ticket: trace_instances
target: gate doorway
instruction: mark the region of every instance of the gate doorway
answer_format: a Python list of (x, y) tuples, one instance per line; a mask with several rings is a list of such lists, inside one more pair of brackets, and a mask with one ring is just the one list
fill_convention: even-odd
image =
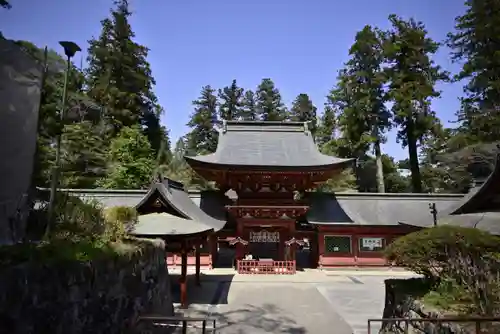
[(249, 244), (247, 250), (247, 254), (252, 256), (251, 257), (256, 260), (262, 259), (283, 260), (280, 257), (280, 231), (275, 231), (261, 230), (259, 231), (250, 231), (249, 236)]

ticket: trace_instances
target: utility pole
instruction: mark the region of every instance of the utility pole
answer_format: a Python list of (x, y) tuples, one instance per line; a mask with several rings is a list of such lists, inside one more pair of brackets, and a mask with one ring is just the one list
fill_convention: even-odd
[(53, 169), (52, 168), (50, 195), (48, 210), (48, 219), (45, 235), (46, 239), (50, 234), (51, 229), (54, 223), (54, 214), (59, 175), (61, 144), (62, 130), (64, 127), (64, 116), (66, 104), (68, 78), (71, 70), (71, 59), (81, 48), (76, 43), (68, 41), (62, 41), (58, 43), (64, 48), (65, 54), (67, 58), (67, 67), (65, 72), (60, 114), (60, 129), (57, 133), (56, 140), (56, 150), (55, 163)]

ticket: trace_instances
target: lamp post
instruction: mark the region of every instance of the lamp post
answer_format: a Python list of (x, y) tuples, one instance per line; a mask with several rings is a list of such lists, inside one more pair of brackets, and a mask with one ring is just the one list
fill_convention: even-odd
[(62, 131), (64, 124), (64, 114), (66, 105), (67, 89), (68, 78), (71, 70), (71, 58), (82, 49), (75, 43), (70, 41), (60, 41), (59, 44), (63, 47), (67, 60), (67, 67), (65, 71), (64, 82), (60, 112), (60, 130), (58, 130), (56, 137), (56, 150), (55, 163), (53, 169), (52, 168), (50, 195), (48, 211), (48, 218), (47, 227), (45, 233), (46, 238), (50, 233), (51, 227), (53, 223), (55, 204), (55, 198), (57, 190), (59, 175), (60, 156)]
[(437, 212), (436, 203), (432, 202), (434, 203), (429, 203), (430, 214), (431, 213), (433, 217), (433, 225), (436, 226), (437, 226)]

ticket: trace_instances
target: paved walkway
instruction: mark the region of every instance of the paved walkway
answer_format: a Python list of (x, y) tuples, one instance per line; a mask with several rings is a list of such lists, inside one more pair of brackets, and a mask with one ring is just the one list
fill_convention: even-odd
[[(384, 305), (384, 280), (393, 277), (410, 277), (414, 275), (407, 272), (384, 272), (371, 273), (367, 271), (322, 272), (318, 271), (301, 272), (296, 275), (231, 275), (230, 272), (214, 271), (203, 276), (202, 287), (189, 286), (191, 305), (188, 310), (181, 311), (188, 316), (215, 316), (218, 320), (218, 333), (226, 334), (253, 333), (257, 334), (268, 333), (325, 334), (329, 333), (342, 334), (367, 334), (367, 318), (381, 318)], [(372, 329), (372, 333), (378, 333), (378, 330)], [(192, 328), (192, 334), (197, 332)]]

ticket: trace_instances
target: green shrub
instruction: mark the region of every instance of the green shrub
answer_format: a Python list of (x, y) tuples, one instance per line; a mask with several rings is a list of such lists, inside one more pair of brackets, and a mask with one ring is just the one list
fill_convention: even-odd
[(57, 202), (55, 210), (56, 221), (51, 232), (50, 239), (62, 240), (70, 240), (74, 242), (86, 241), (87, 242), (93, 242), (102, 238), (106, 232), (106, 224), (101, 205), (96, 201), (89, 201), (85, 202), (76, 197), (70, 196), (62, 196)]
[[(59, 193), (56, 198), (55, 215), (55, 222), (49, 236), (40, 242), (36, 243), (26, 243), (0, 247), (0, 265), (11, 265), (28, 261), (33, 261), (44, 263), (55, 261), (85, 261), (118, 253), (129, 248), (131, 240), (127, 240), (128, 244), (122, 243), (127, 235), (127, 228), (133, 225), (137, 218), (137, 214), (133, 208), (123, 207), (117, 207), (104, 210), (97, 201), (84, 201), (79, 198), (63, 193)], [(38, 219), (46, 222), (47, 208), (43, 207), (36, 211)]]
[(104, 215), (106, 223), (106, 235), (110, 240), (115, 241), (125, 238), (130, 230), (137, 221), (137, 213), (135, 209), (130, 207), (120, 206), (112, 207), (104, 210)]
[(438, 278), (444, 270), (446, 270), (453, 264), (449, 261), (451, 256), (465, 255), (475, 257), (478, 261), (484, 254), (500, 252), (500, 238), (477, 229), (444, 225), (418, 231), (399, 238), (389, 245), (385, 250), (385, 255), (387, 259), (397, 265), (405, 267), (430, 278)]
[[(400, 266), (404, 266), (433, 280), (442, 284), (443, 281), (451, 282), (455, 285), (460, 287), (461, 293), (461, 299), (470, 301), (469, 312), (490, 316), (500, 312), (500, 238), (477, 229), (449, 226), (444, 225), (409, 234), (396, 240), (386, 248), (385, 253), (387, 259)], [(441, 285), (441, 292), (446, 292), (445, 288), (450, 286)]]

